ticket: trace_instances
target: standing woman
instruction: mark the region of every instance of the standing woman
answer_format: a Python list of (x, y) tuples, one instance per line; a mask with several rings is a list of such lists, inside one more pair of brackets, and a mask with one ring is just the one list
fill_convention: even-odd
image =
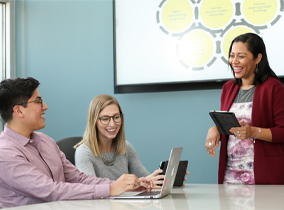
[(138, 177), (146, 177), (152, 180), (156, 188), (160, 188), (158, 185), (164, 183), (158, 179), (164, 179), (164, 175), (157, 175), (163, 171), (161, 170), (157, 170), (152, 174), (149, 173), (140, 161), (137, 153), (131, 144), (125, 140), (124, 125), (124, 120), (121, 108), (117, 100), (113, 96), (102, 94), (94, 98), (89, 105), (88, 120), (86, 130), (83, 137), (83, 140), (73, 147), (76, 149), (75, 156), (75, 165), (80, 171), (93, 176), (108, 178), (112, 180), (116, 180), (123, 174), (134, 174)]
[(284, 87), (275, 74), (269, 65), (264, 42), (258, 35), (251, 33), (247, 33), (237, 37), (232, 41), (229, 52), (229, 62), (235, 79), (231, 80), (224, 84), (221, 97), (221, 110), (234, 112), (242, 127), (231, 128), (231, 132), (235, 134), (228, 136), (222, 134), (221, 136), (216, 126), (210, 128), (207, 135), (205, 146), (208, 153), (214, 157), (216, 151), (214, 147), (219, 145), (219, 140), (221, 140), (218, 179), (218, 184), (284, 184)]

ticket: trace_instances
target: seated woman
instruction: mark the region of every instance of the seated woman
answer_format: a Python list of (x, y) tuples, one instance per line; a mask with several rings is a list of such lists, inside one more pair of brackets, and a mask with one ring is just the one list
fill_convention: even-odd
[(161, 170), (157, 170), (150, 174), (142, 164), (139, 159), (137, 153), (131, 144), (125, 140), (124, 125), (124, 120), (121, 108), (117, 100), (113, 96), (103, 94), (94, 98), (89, 105), (89, 109), (87, 127), (83, 137), (83, 140), (73, 147), (76, 149), (75, 156), (75, 165), (80, 171), (93, 176), (108, 178), (112, 180), (116, 180), (123, 174), (134, 174), (138, 177), (144, 177), (152, 179), (155, 188), (161, 188), (158, 185), (163, 183), (164, 175), (157, 175), (163, 171)]

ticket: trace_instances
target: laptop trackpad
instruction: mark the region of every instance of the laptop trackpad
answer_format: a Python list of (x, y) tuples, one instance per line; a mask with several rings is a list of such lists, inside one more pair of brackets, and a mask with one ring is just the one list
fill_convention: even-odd
[(120, 195), (120, 197), (131, 197), (141, 193), (143, 191), (139, 191), (137, 192), (126, 192)]

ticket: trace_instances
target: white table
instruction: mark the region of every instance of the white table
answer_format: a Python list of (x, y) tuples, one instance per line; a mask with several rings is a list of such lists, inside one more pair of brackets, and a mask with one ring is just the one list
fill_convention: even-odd
[(94, 210), (101, 209), (105, 210), (122, 209), (145, 209), (149, 210), (156, 209), (168, 210), (195, 209), (246, 209), (284, 209), (284, 185), (233, 185), (201, 184), (186, 184), (185, 188), (174, 188), (172, 194), (161, 199), (119, 199), (87, 200), (65, 201), (52, 202), (32, 205), (10, 208), (8, 210), (39, 210), (57, 210), (61, 209), (68, 210), (81, 210), (90, 209)]

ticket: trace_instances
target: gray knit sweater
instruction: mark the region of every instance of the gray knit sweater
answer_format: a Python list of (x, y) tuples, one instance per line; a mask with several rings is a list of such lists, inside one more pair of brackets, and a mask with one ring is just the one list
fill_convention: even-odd
[[(82, 143), (76, 150), (75, 155), (75, 164), (78, 169), (86, 174), (91, 175), (98, 177), (104, 178), (108, 178), (111, 180), (116, 180), (123, 174), (135, 174), (138, 178), (147, 176), (149, 173), (140, 161), (137, 153), (133, 146), (126, 140), (126, 153), (123, 155), (117, 155), (114, 165), (110, 166), (105, 165), (103, 161), (102, 161), (100, 157), (95, 157), (94, 155), (88, 146)], [(109, 153), (102, 152), (104, 156), (107, 160), (112, 160), (114, 156), (114, 151)]]

